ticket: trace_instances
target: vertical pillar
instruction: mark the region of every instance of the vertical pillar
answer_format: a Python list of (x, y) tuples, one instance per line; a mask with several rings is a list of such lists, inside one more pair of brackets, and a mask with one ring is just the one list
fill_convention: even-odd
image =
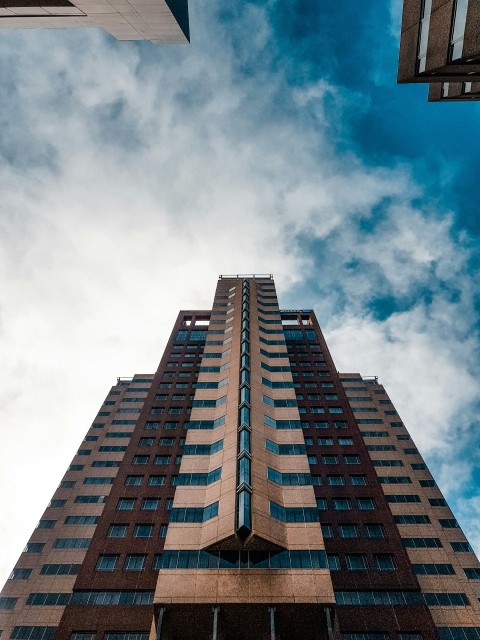
[(158, 614), (156, 624), (156, 640), (161, 640), (162, 633), (163, 619), (165, 611), (165, 607), (160, 607), (158, 611)]
[(331, 613), (331, 609), (328, 607), (325, 608), (327, 626), (328, 640), (334, 640), (332, 621)]
[(275, 640), (276, 636), (275, 625), (275, 614), (276, 608), (274, 607), (269, 607), (268, 609), (270, 616), (270, 638), (271, 640)]
[(218, 606), (214, 606), (213, 609), (213, 640), (218, 640), (218, 615), (220, 607)]

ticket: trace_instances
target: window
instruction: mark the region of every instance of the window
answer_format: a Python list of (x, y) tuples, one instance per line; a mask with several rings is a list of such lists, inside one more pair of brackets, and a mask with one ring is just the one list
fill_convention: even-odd
[(425, 603), (430, 606), (465, 606), (470, 604), (469, 600), (465, 593), (424, 593), (423, 596)]
[(168, 455), (157, 455), (154, 460), (154, 464), (157, 465), (168, 465), (170, 461), (170, 456)]
[(122, 538), (126, 537), (128, 528), (128, 524), (113, 524), (109, 526), (107, 534), (107, 538)]
[(322, 407), (317, 407), (313, 406), (310, 408), (310, 412), (313, 414), (321, 414), (325, 413), (325, 409)]
[(204, 508), (171, 508), (171, 522), (189, 522), (193, 523), (198, 522), (204, 522), (217, 516), (219, 504), (217, 501)]
[(321, 437), (323, 438), (317, 438), (317, 441), (320, 446), (333, 446), (333, 438), (325, 437)]
[(49, 520), (43, 519), (38, 522), (36, 529), (51, 529), (55, 528), (56, 520)]
[(11, 632), (10, 639), (21, 640), (53, 640), (56, 631), (56, 627), (44, 626), (15, 626)]
[(426, 480), (420, 480), (419, 482), (421, 487), (428, 488), (432, 488), (437, 486), (435, 481), (432, 479), (428, 479)]
[(79, 570), (80, 566), (79, 564), (44, 564), (41, 569), (40, 572), (41, 575), (77, 575)]
[(128, 486), (141, 486), (143, 481), (144, 476), (138, 475), (128, 475), (125, 481), (125, 485)]
[(386, 496), (387, 503), (417, 503), (421, 502), (420, 497), (414, 494), (391, 494)]
[(373, 498), (367, 498), (369, 497), (365, 498), (357, 498), (357, 505), (360, 510), (375, 510), (376, 507), (375, 502)]
[(135, 465), (147, 465), (149, 462), (149, 456), (147, 455), (136, 455), (133, 457), (132, 464)]
[(430, 497), (429, 502), (432, 507), (446, 507), (448, 506), (446, 500), (443, 498), (431, 498)]
[(11, 573), (9, 577), (9, 579), (16, 580), (16, 579), (23, 580), (28, 580), (33, 570), (34, 569), (28, 568), (15, 568)]
[(18, 598), (8, 597), (0, 597), (0, 611), (3, 611), (10, 610), (14, 609), (15, 605), (18, 600)]
[(325, 498), (316, 498), (316, 503), (318, 511), (319, 510), (326, 510), (327, 508), (327, 502)]
[(424, 538), (421, 537), (417, 538), (403, 538), (402, 541), (404, 548), (441, 548), (442, 546), (440, 539), (436, 538)]
[(93, 467), (100, 468), (98, 467), (107, 468), (112, 468), (121, 466), (119, 461), (105, 460), (101, 460), (99, 461), (93, 461), (91, 465)]
[(430, 524), (430, 518), (425, 515), (394, 515), (394, 522), (397, 524)]
[(361, 554), (346, 554), (345, 557), (347, 569), (350, 571), (363, 571), (367, 569), (367, 559), (365, 555)]
[(351, 504), (349, 499), (347, 498), (336, 498), (332, 500), (333, 509), (343, 511), (352, 509), (351, 508)]
[(75, 485), (75, 481), (62, 481), (59, 486), (59, 489), (69, 489), (74, 487)]
[(364, 438), (369, 437), (375, 438), (380, 437), (388, 437), (389, 435), (390, 434), (386, 431), (361, 431), (360, 433)]
[(128, 438), (132, 436), (133, 432), (127, 432), (121, 431), (123, 432), (109, 432), (106, 434), (106, 438)]
[(146, 559), (146, 555), (140, 554), (130, 554), (125, 557), (124, 570), (127, 571), (140, 571), (144, 569)]
[(159, 498), (144, 498), (142, 501), (141, 505), (141, 509), (144, 510), (157, 510), (159, 506), (160, 500)]
[(472, 552), (473, 550), (469, 543), (466, 541), (461, 541), (457, 542), (450, 542), (451, 547), (454, 552)]
[(42, 552), (45, 545), (45, 543), (29, 542), (24, 549), (23, 553), (40, 553)]
[(440, 563), (438, 564), (412, 564), (412, 569), (414, 574), (421, 575), (454, 575), (455, 572), (452, 566), (453, 565)]
[(467, 578), (473, 580), (480, 580), (480, 568), (464, 568), (464, 572)]
[(66, 500), (58, 499), (52, 499), (49, 504), (48, 506), (52, 508), (60, 508), (64, 506), (66, 504)]
[(117, 505), (117, 510), (133, 510), (134, 508), (135, 503), (135, 499), (131, 498), (122, 498), (118, 500)]
[(427, 470), (427, 465), (424, 463), (412, 463), (411, 466), (413, 470)]
[(349, 477), (350, 483), (351, 485), (356, 486), (363, 486), (367, 485), (367, 479), (365, 475), (350, 475)]
[(98, 518), (97, 516), (82, 515), (76, 516), (71, 515), (66, 517), (63, 524), (74, 525), (92, 525), (97, 524)]
[(334, 554), (327, 554), (327, 565), (329, 570), (332, 571), (336, 571), (340, 570), (340, 559), (338, 555)]
[(359, 537), (359, 531), (357, 525), (353, 524), (339, 524), (338, 527), (341, 538), (355, 538)]
[(353, 438), (348, 437), (344, 437), (342, 438), (338, 438), (338, 444), (341, 446), (351, 446), (354, 444), (353, 439)]
[(153, 446), (155, 439), (151, 437), (141, 437), (139, 440), (139, 446)]
[(154, 524), (137, 524), (134, 529), (134, 538), (150, 538), (153, 536)]
[(338, 464), (339, 458), (338, 460), (338, 456), (334, 455), (322, 455), (322, 463), (325, 464)]
[(166, 476), (162, 475), (151, 475), (148, 480), (148, 485), (151, 486), (161, 486), (165, 485)]
[(345, 464), (360, 464), (360, 457), (357, 455), (344, 455), (343, 458)]
[(96, 571), (111, 571), (115, 570), (116, 566), (119, 556), (117, 555), (99, 555), (96, 566)]
[(333, 530), (333, 528), (331, 524), (322, 524), (321, 527), (323, 539), (330, 539), (334, 537)]
[(368, 538), (385, 538), (385, 530), (382, 524), (372, 523), (368, 523), (364, 525), (365, 536)]
[(343, 409), (340, 407), (329, 407), (329, 413), (334, 414), (339, 414), (343, 413)]
[(454, 519), (439, 519), (439, 522), (442, 528), (460, 528), (458, 522)]
[(411, 484), (411, 478), (404, 476), (383, 476), (378, 478), (379, 483), (382, 484)]
[(396, 566), (395, 557), (391, 554), (374, 554), (374, 567), (379, 571), (396, 571)]
[(317, 456), (313, 455), (309, 455), (307, 456), (309, 465), (316, 465), (318, 461), (317, 458)]
[(315, 428), (320, 429), (327, 429), (329, 426), (328, 422), (322, 421), (318, 422), (314, 422), (314, 424)]
[(334, 486), (338, 486), (343, 485), (345, 484), (343, 475), (327, 475), (327, 485)]

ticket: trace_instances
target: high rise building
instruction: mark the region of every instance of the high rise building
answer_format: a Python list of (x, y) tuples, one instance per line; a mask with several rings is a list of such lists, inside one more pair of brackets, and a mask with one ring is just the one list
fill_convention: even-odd
[(156, 44), (183, 44), (189, 42), (188, 0), (1, 0), (0, 5), (0, 29), (55, 28), (101, 27), (119, 40), (148, 40)]
[(480, 77), (480, 9), (478, 0), (404, 0), (399, 57), (398, 83), (432, 83), (429, 98), (430, 102), (449, 99), (462, 100), (479, 100), (479, 94), (472, 85), (476, 85)]
[(358, 373), (338, 373), (312, 309), (280, 310), (272, 276), (220, 276), (212, 309), (180, 311), (157, 372), (116, 380), (4, 587), (0, 600), (2, 638), (21, 640), (408, 640), (468, 640), (480, 638), (480, 565), (379, 379), (363, 377)]

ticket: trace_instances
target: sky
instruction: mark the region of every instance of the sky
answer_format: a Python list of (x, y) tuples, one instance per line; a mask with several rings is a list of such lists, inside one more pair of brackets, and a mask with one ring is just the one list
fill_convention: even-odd
[(402, 1), (317, 0), (190, 0), (191, 45), (158, 47), (149, 43), (119, 42), (100, 30), (0, 31), (0, 421), (0, 584), (6, 579), (115, 378), (155, 371), (179, 308), (210, 308), (219, 273), (274, 273), (281, 308), (315, 308), (339, 371), (379, 376), (473, 545), (480, 551), (479, 393), (480, 361), (478, 267), (479, 104), (428, 104), (427, 86), (395, 84)]

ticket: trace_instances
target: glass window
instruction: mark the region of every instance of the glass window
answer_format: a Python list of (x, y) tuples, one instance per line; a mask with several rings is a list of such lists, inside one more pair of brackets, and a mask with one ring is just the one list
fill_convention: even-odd
[(350, 510), (351, 508), (350, 500), (347, 498), (334, 498), (332, 501), (333, 508), (336, 510), (342, 510), (340, 511)]
[(99, 555), (96, 566), (96, 571), (111, 571), (115, 570), (116, 566), (119, 556), (117, 555)]
[(355, 538), (359, 537), (359, 533), (357, 525), (353, 524), (339, 524), (338, 527), (341, 538)]
[(139, 554), (130, 554), (126, 556), (124, 566), (124, 570), (129, 571), (139, 571), (143, 570), (145, 566), (146, 556)]
[(141, 505), (141, 509), (144, 510), (157, 510), (159, 506), (160, 500), (159, 498), (144, 498), (142, 501)]
[(374, 565), (377, 570), (382, 571), (392, 571), (396, 570), (396, 566), (395, 557), (391, 554), (374, 554)]
[(351, 571), (360, 571), (367, 570), (368, 565), (367, 564), (367, 559), (365, 555), (361, 554), (346, 554), (345, 557), (347, 569)]
[(127, 524), (111, 524), (108, 530), (107, 537), (112, 538), (122, 538), (126, 537), (128, 526)]
[(327, 554), (327, 565), (329, 570), (332, 571), (336, 571), (340, 570), (340, 559), (338, 555), (334, 554)]
[(349, 476), (350, 484), (354, 486), (367, 485), (367, 479), (365, 475), (351, 475)]
[(134, 508), (135, 503), (135, 499), (126, 498), (122, 498), (118, 500), (117, 505), (117, 510), (133, 510)]
[(357, 498), (357, 505), (360, 510), (373, 510), (376, 508), (374, 499), (372, 498)]
[(153, 533), (154, 525), (152, 524), (137, 524), (134, 529), (134, 537), (137, 538), (148, 538), (152, 537)]
[(365, 532), (366, 538), (381, 538), (385, 537), (385, 532), (384, 528), (382, 524), (374, 523), (368, 523), (364, 525)]

